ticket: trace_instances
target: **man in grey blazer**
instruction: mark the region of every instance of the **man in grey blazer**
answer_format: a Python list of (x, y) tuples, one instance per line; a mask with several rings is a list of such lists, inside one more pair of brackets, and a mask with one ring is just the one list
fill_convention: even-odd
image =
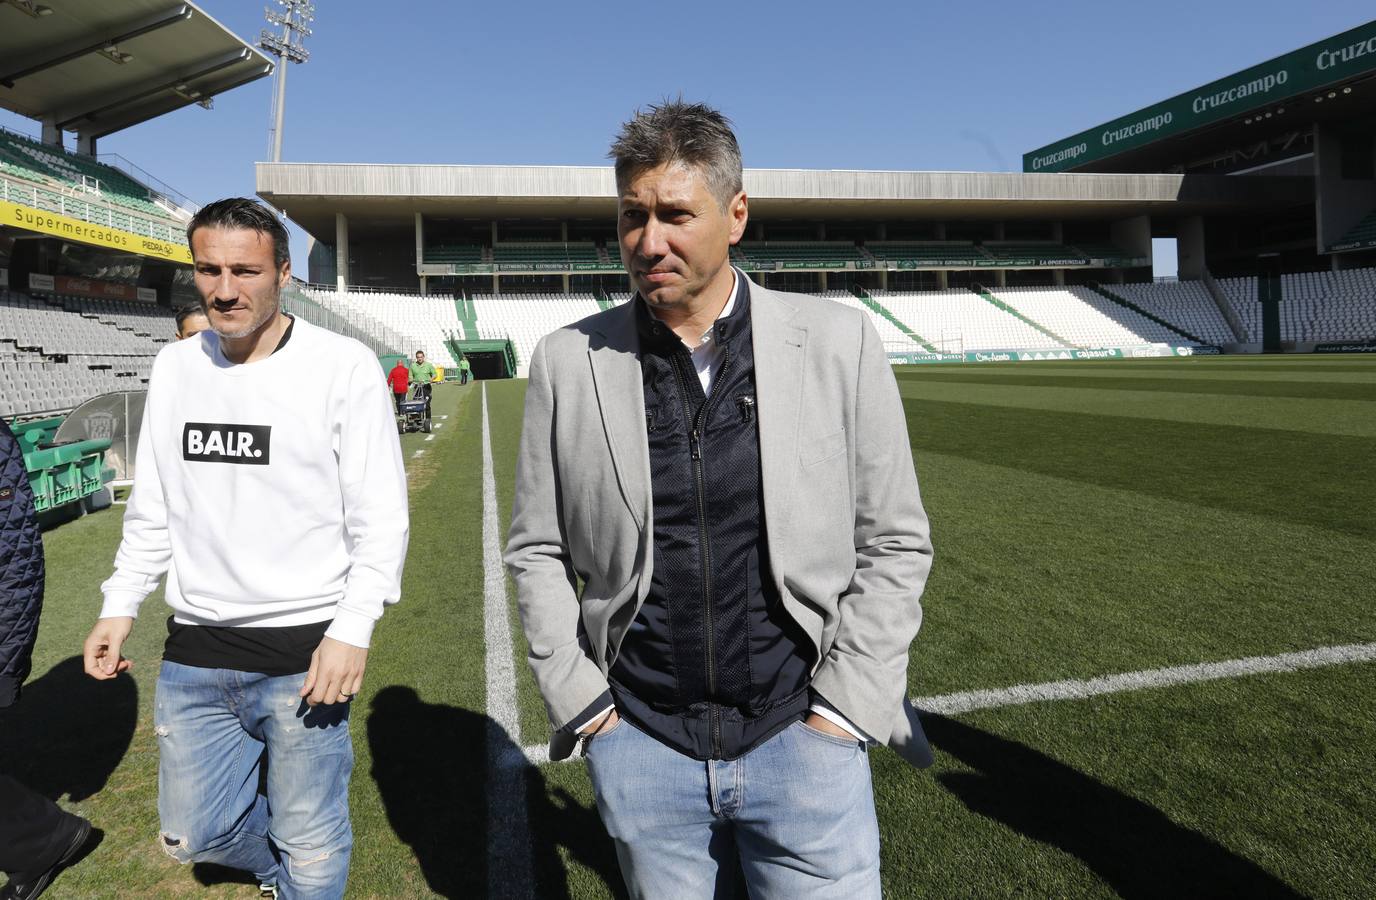
[(552, 722), (551, 759), (566, 758), (581, 741), (599, 806), (633, 897), (727, 897), (739, 867), (753, 896), (879, 897), (879, 837), (866, 750), (885, 742), (917, 766), (930, 764), (930, 751), (907, 697), (908, 650), (921, 622), (920, 596), (933, 558), (900, 396), (877, 332), (864, 314), (826, 299), (767, 291), (729, 265), (729, 247), (740, 240), (748, 220), (739, 149), (726, 118), (706, 106), (674, 101), (635, 114), (614, 143), (621, 256), (637, 293), (631, 301), (545, 336), (532, 356), (506, 563), (516, 584), (532, 669)]

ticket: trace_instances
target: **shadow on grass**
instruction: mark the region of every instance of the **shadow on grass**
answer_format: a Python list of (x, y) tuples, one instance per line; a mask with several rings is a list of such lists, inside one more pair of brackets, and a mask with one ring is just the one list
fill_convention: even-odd
[[(485, 896), (487, 888), (487, 808), (486, 783), (488, 716), (451, 706), (424, 703), (410, 687), (390, 686), (380, 691), (373, 700), (366, 730), (373, 763), (372, 774), (396, 835), (413, 849), (431, 891), (446, 897)], [(542, 823), (532, 837), (532, 865), (538, 897), (568, 897), (567, 876), (559, 848), (595, 872), (620, 896), (624, 893), (613, 847), (595, 810), (588, 809), (561, 788), (550, 797), (538, 768), (526, 769), (529, 821)], [(501, 755), (522, 752), (508, 741)], [(540, 838), (544, 834), (557, 836), (554, 843)]]
[(1037, 841), (1052, 845), (1079, 858), (1123, 898), (1201, 897), (1297, 898), (1302, 896), (1251, 861), (1236, 854), (1201, 833), (1177, 824), (1156, 808), (1104, 784), (1029, 747), (942, 716), (927, 715), (922, 719), (929, 739), (936, 747), (976, 770), (972, 773), (943, 773), (937, 780), (973, 812), (1000, 822)]
[(136, 725), (138, 712), (138, 687), (128, 675), (101, 683), (85, 675), (81, 656), (66, 659), (24, 687), (20, 702), (0, 713), (0, 770), (54, 801), (66, 793), (72, 801), (82, 801), (101, 791), (129, 748)]

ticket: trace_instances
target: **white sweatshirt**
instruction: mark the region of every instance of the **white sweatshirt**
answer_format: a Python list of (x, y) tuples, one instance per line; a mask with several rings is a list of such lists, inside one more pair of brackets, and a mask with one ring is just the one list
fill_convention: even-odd
[(139, 441), (134, 483), (113, 576), (103, 584), (102, 617), (135, 616), (142, 602), (168, 571), (166, 598), (179, 623), (243, 627), (293, 626), (333, 620), (325, 635), (364, 648), (385, 606), (398, 600), (409, 527), (406, 483), (392, 404), (377, 358), (360, 343), (297, 319), (288, 343), (267, 359), (238, 365), (225, 360), (213, 331), (165, 347), (154, 362)]

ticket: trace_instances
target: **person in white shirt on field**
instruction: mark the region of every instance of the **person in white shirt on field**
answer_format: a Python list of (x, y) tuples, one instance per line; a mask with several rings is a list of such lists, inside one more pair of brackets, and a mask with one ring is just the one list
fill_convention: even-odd
[[(161, 846), (181, 863), (210, 862), (252, 872), (269, 896), (336, 898), (344, 893), (352, 845), (347, 795), (353, 757), (348, 725), (350, 701), (362, 686), (372, 631), (385, 606), (398, 600), (409, 529), (405, 475), (392, 410), (376, 357), (361, 344), (282, 313), (278, 296), (290, 277), (287, 232), (273, 213), (255, 201), (235, 197), (203, 207), (188, 226), (195, 282), (212, 330), (199, 340), (170, 343), (154, 362), (140, 437), (135, 478), (113, 576), (103, 584), (104, 606), (84, 648), (85, 671), (95, 679), (114, 679), (133, 664), (121, 656), (140, 604), (167, 572), (168, 634), (156, 690)], [(268, 760), (265, 796), (258, 793), (263, 750)]]

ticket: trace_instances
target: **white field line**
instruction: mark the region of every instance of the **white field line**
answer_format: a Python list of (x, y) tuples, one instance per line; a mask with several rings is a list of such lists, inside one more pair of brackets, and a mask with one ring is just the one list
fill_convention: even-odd
[(429, 442), (434, 440), (435, 439), (435, 435), (434, 434), (426, 435), (425, 442)]
[(438, 418), (442, 420), (446, 420), (448, 419), (448, 415), (440, 415)]
[(514, 664), (514, 651), (510, 629), (506, 582), (501, 557), (501, 543), (489, 425), (487, 397), (484, 384), (482, 413), (484, 613), (487, 737), (487, 897), (528, 899), (534, 896), (528, 818), (526, 782), (520, 752), (521, 743)]
[(425, 449), (418, 449), (413, 455), (413, 459), (421, 456), (425, 453)]
[[(1085, 699), (1090, 697), (1264, 674), (1281, 673), (1346, 664), (1376, 661), (1376, 642), (1324, 647), (1296, 652), (1122, 673), (1083, 680), (1066, 680), (1033, 684), (1023, 684), (1001, 689), (960, 692), (913, 698), (912, 703), (925, 714), (956, 715), (977, 710), (1044, 702)], [(523, 747), (526, 764), (537, 765), (548, 762), (548, 747), (542, 744)]]
[(433, 428), (436, 429), (442, 428), (444, 424), (443, 422), (435, 422), (437, 423), (433, 423)]
[(1082, 699), (1108, 694), (1196, 683), (1261, 674), (1278, 673), (1376, 660), (1376, 643), (1324, 647), (1270, 656), (1249, 657), (1218, 662), (1136, 671), (1088, 679), (1017, 685), (1003, 689), (961, 692), (913, 700), (914, 705), (925, 712), (947, 715), (954, 715), (977, 710), (1039, 702)]

